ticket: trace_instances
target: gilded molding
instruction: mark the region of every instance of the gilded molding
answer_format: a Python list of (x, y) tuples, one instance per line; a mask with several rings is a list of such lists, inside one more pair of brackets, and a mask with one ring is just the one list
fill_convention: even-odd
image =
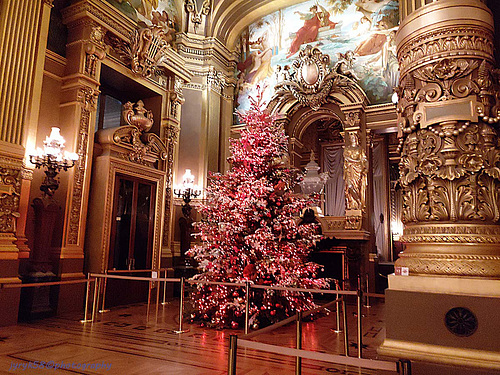
[(498, 147), (498, 134), (492, 126), (485, 124), (469, 125), (461, 132), (457, 132), (457, 124), (451, 123), (443, 126), (447, 136), (443, 138), (428, 130), (422, 130), (407, 137), (400, 162), (401, 184), (403, 188), (403, 219), (404, 223), (432, 221), (462, 221), (477, 220), (483, 222), (498, 222), (500, 215), (500, 151)]
[(456, 27), (456, 26), (432, 31), (411, 39), (398, 49), (398, 60), (402, 76), (420, 65), (426, 64), (431, 59), (437, 59), (458, 56), (485, 58), (493, 62), (492, 58), (494, 50), (493, 36), (489, 30), (483, 28), (470, 26), (464, 27)]
[[(101, 1), (97, 2), (91, 1), (81, 1), (61, 10), (66, 24), (70, 27), (76, 27), (82, 24), (89, 24), (89, 22), (95, 23), (85, 18), (75, 18), (82, 14), (88, 17), (89, 15), (107, 25), (109, 30), (113, 30), (119, 33), (123, 36), (129, 35), (133, 27), (133, 21), (127, 19), (127, 17), (114, 10), (111, 5)], [(117, 18), (111, 16), (112, 12), (116, 14), (120, 17), (120, 23)]]
[(184, 80), (176, 76), (175, 75), (173, 87), (173, 92), (170, 93), (170, 113), (172, 117), (177, 118), (179, 114), (179, 108), (185, 101), (182, 91), (184, 86)]
[(94, 97), (94, 90), (90, 89), (91, 91), (82, 88), (79, 92), (86, 93), (86, 94), (82, 96), (83, 100), (82, 103), (84, 107), (81, 112), (77, 142), (77, 151), (79, 158), (75, 163), (73, 179), (73, 185), (71, 206), (69, 216), (68, 244), (74, 245), (78, 244), (78, 237), (80, 233), (80, 219), (82, 211), (82, 204), (85, 174), (86, 174), (88, 145), (89, 131), (91, 112), (88, 108), (92, 108), (92, 102)]
[[(154, 168), (155, 163), (159, 160), (165, 160), (167, 157), (167, 149), (165, 145), (158, 136), (153, 133), (142, 133), (140, 129), (133, 125), (126, 126), (120, 126), (114, 131), (112, 137), (114, 144), (119, 145), (130, 152), (122, 152), (118, 155), (125, 160), (144, 165)], [(101, 144), (105, 142), (100, 140)]]
[(450, 254), (439, 256), (432, 254), (423, 254), (419, 253), (418, 256), (408, 254), (403, 258), (398, 259), (397, 266), (404, 267), (408, 267), (412, 273), (419, 274), (447, 275), (454, 276), (477, 277), (497, 278), (500, 273), (500, 256), (465, 256)]
[(92, 111), (96, 110), (97, 106), (97, 100), (99, 93), (99, 91), (90, 87), (86, 86), (82, 86), (78, 91), (77, 96), (77, 101), (83, 106), (83, 110)]
[(27, 168), (24, 166), (23, 166), (20, 171), (20, 178), (26, 180), (32, 180), (33, 178), (33, 169)]

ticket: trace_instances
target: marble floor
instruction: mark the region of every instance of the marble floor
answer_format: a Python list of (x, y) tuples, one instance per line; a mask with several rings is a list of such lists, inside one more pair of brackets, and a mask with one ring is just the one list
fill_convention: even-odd
[[(138, 304), (112, 309), (108, 312), (99, 314), (96, 323), (81, 323), (82, 314), (62, 316), (8, 327), (0, 327), (0, 374), (53, 374), (57, 367), (56, 374), (115, 374), (220, 375), (227, 374), (229, 334), (243, 335), (241, 330), (230, 330), (222, 331), (200, 327), (193, 324), (183, 325), (189, 332), (178, 334), (171, 332), (179, 326), (178, 301), (173, 301), (165, 305), (159, 305), (157, 318), (153, 305), (148, 317), (146, 304)], [(240, 347), (237, 357), (237, 375), (295, 374), (295, 358)], [(303, 323), (303, 348), (327, 353), (340, 354), (344, 353), (343, 334), (334, 333), (336, 324), (334, 311), (313, 321)], [(371, 308), (363, 308), (364, 321), (363, 334), (364, 345), (363, 358), (377, 359), (376, 348), (382, 343), (385, 333), (383, 317), (384, 302), (373, 303)], [(391, 372), (376, 371), (303, 359), (302, 374), (307, 375), (330, 374), (395, 374)], [(292, 323), (271, 332), (253, 337), (254, 341), (291, 347), (295, 346), (295, 325)], [(357, 357), (355, 304), (348, 304), (348, 323), (350, 355)]]

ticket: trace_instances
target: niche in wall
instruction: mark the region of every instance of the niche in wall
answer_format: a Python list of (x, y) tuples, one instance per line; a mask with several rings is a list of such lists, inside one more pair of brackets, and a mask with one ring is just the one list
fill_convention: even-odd
[(129, 101), (136, 104), (141, 99), (146, 109), (152, 111), (154, 120), (153, 126), (149, 132), (160, 136), (161, 107), (162, 101), (162, 96), (156, 92), (142, 85), (136, 81), (104, 64), (101, 69), (101, 82), (99, 99), (98, 104), (98, 113), (95, 130), (105, 129), (122, 125), (121, 114), (123, 104)]

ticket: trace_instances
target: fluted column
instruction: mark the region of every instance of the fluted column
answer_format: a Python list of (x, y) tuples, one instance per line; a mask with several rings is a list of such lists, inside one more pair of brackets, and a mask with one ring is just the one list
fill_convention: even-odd
[(397, 35), (398, 57), (401, 71), (398, 108), (400, 128), (403, 134), (400, 147), (401, 153), (400, 173), (403, 190), (403, 221), (405, 225), (402, 241), (406, 243), (406, 249), (395, 266), (408, 267), (411, 275), (421, 274), (466, 276), (500, 278), (500, 155), (498, 125), (499, 118), (496, 78), (493, 74), (493, 22), (491, 12), (480, 0), (440, 0), (417, 10), (404, 20)]
[[(29, 249), (26, 244), (25, 229), (32, 175), (32, 170), (26, 167), (26, 150), (34, 145), (39, 111), (43, 67), (52, 1), (46, 0), (0, 1), (0, 214), (0, 283), (19, 283), (19, 258), (29, 258)], [(19, 290), (13, 289), (0, 293), (0, 305), (4, 307), (0, 313), (0, 324), (14, 324), (17, 320)]]

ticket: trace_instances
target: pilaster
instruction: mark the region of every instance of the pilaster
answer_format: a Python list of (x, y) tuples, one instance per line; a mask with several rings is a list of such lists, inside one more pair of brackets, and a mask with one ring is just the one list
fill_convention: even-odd
[[(62, 100), (60, 110), (61, 128), (67, 138), (67, 147), (75, 151), (80, 156), (74, 167), (68, 171), (68, 191), (66, 197), (62, 244), (60, 253), (59, 272), (62, 278), (71, 277), (83, 274), (84, 245), (92, 159), (94, 138), (94, 126), (96, 119), (97, 99), (99, 92), (100, 61), (106, 56), (106, 47), (104, 43), (104, 26), (88, 13), (86, 8), (79, 2), (65, 9), (63, 14), (64, 20), (68, 27), (67, 61), (65, 74), (62, 85)], [(89, 7), (93, 4), (83, 4)]]

